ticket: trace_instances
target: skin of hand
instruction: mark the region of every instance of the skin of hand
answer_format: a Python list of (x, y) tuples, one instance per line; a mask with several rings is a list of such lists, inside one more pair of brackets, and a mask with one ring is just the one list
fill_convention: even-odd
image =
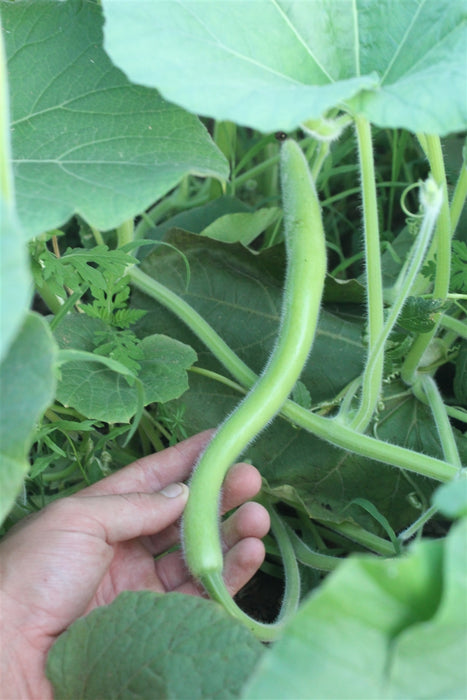
[[(109, 604), (123, 590), (176, 591), (196, 595), (203, 594), (186, 569), (180, 549), (155, 558), (179, 541), (179, 523), (188, 495), (188, 488), (180, 483), (188, 477), (200, 453), (211, 436), (211, 432), (204, 432), (159, 453), (141, 459), (74, 495), (54, 502), (35, 515), (27, 517), (11, 530), (0, 544), (0, 646), (2, 677), (2, 700), (27, 699), (53, 700), (52, 689), (44, 673), (47, 654), (55, 639), (75, 620), (98, 606)], [(260, 490), (261, 478), (257, 470), (249, 464), (236, 464), (229, 472), (223, 490), (223, 512), (239, 507), (223, 524), (225, 558), (224, 577), (232, 596), (252, 577), (264, 559), (264, 547), (261, 540), (269, 529), (269, 517), (266, 510), (256, 502), (245, 503)]]

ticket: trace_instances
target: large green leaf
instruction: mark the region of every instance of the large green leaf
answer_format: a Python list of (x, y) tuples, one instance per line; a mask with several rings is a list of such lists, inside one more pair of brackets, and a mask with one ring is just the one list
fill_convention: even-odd
[(12, 144), (19, 216), (26, 234), (32, 236), (62, 224), (76, 211), (99, 229), (109, 229), (140, 212), (176, 184), (187, 172), (224, 178), (228, 175), (227, 163), (198, 119), (163, 100), (155, 90), (133, 86), (112, 64), (102, 48), (102, 16), (99, 4), (90, 0), (43, 1), (21, 0), (14, 3), (2, 1), (0, 5), (7, 50), (12, 112)]
[(7, 204), (0, 193), (0, 313), (1, 323), (0, 346), (0, 361), (3, 359), (23, 321), (30, 304), (32, 283), (26, 249), (20, 227), (13, 207)]
[(22, 234), (16, 214), (14, 192), (14, 181), (10, 159), (10, 125), (7, 75), (2, 33), (0, 33), (0, 314), (1, 324), (0, 347), (0, 361), (2, 360), (9, 346), (18, 330), (29, 307), (31, 282)]
[(329, 108), (342, 105), (365, 114), (375, 124), (443, 134), (465, 128), (467, 124), (467, 102), (465, 96), (467, 65), (465, 50), (467, 23), (467, 6), (463, 0), (321, 0), (301, 0), (293, 2), (282, 0), (242, 0), (226, 3), (189, 0), (148, 3), (141, 0), (102, 0), (106, 17), (105, 47), (114, 62), (136, 83), (157, 87), (166, 98), (196, 113), (237, 122), (264, 131), (291, 130), (307, 119), (318, 118)]
[[(246, 363), (257, 372), (261, 372), (273, 347), (280, 320), (284, 266), (284, 250), (278, 246), (259, 255), (253, 254), (240, 245), (228, 245), (196, 235), (176, 232), (164, 238), (174, 247), (161, 246), (145, 258), (142, 268), (145, 272), (180, 295), (202, 316)], [(345, 385), (359, 374), (363, 366), (363, 349), (360, 325), (323, 309), (321, 315), (314, 347), (302, 379), (311, 393), (313, 403), (334, 397)], [(159, 332), (181, 339), (199, 350), (200, 365), (219, 368), (218, 364), (207, 358), (206, 350), (181, 323), (156, 303), (136, 291), (132, 298), (136, 308), (147, 309), (147, 313), (138, 324), (143, 334)], [(190, 274), (188, 288), (185, 261), (189, 262)]]
[(241, 688), (262, 653), (262, 646), (243, 625), (229, 617), (218, 605), (200, 598), (173, 593), (161, 595), (147, 591), (122, 593), (110, 606), (96, 609), (86, 617), (77, 621), (58, 640), (49, 654), (47, 673), (54, 687), (54, 699), (77, 698), (93, 700), (121, 698), (136, 700), (153, 700), (160, 697), (169, 700), (218, 700), (238, 697)]
[[(262, 371), (274, 343), (279, 324), (282, 291), (283, 253), (280, 245), (257, 256), (238, 245), (225, 245), (194, 235), (173, 233), (165, 239), (178, 249), (161, 247), (146, 257), (142, 266), (144, 271), (180, 295), (207, 320), (236, 353), (257, 373)], [(407, 480), (401, 472), (336, 448), (277, 418), (272, 425), (249, 447), (245, 455), (261, 470), (273, 494), (315, 518), (331, 523), (356, 520), (370, 529), (380, 532), (377, 523), (359, 507), (347, 505), (355, 498), (366, 498), (388, 517), (394, 529), (399, 530), (419, 516), (416, 500), (407, 498), (415, 489), (416, 479)], [(310, 393), (313, 405), (333, 398), (362, 371), (365, 354), (359, 323), (324, 307), (321, 313), (314, 347), (301, 379)], [(189, 390), (170, 409), (179, 410), (183, 407), (184, 427), (190, 433), (217, 426), (228, 415), (241, 398), (241, 394), (205, 376), (191, 375)], [(137, 291), (133, 293), (133, 302), (137, 308), (147, 309), (147, 313), (139, 323), (141, 334), (164, 333), (190, 344), (197, 349), (200, 367), (227, 373), (192, 333), (169, 312)], [(437, 436), (428, 408), (421, 408), (416, 416), (425, 421), (416, 434)], [(407, 414), (401, 413), (395, 441), (404, 444), (414, 423), (406, 422)], [(418, 486), (421, 501), (428, 499), (431, 490), (431, 482), (424, 480)], [(190, 265), (190, 278), (188, 286), (184, 260), (181, 251)], [(381, 416), (381, 431), (386, 424), (384, 412)], [(387, 408), (394, 411), (395, 398)], [(423, 439), (417, 449), (426, 449)]]
[(416, 544), (407, 556), (394, 560), (380, 560), (354, 557), (342, 564), (306, 602), (285, 629), (283, 637), (270, 652), (265, 654), (242, 696), (246, 700), (270, 700), (288, 698), (313, 699), (332, 698), (361, 700), (379, 698), (464, 698), (467, 685), (467, 576), (467, 519), (455, 526), (445, 541), (424, 541)]
[(32, 433), (36, 423), (54, 398), (56, 347), (46, 321), (36, 314), (28, 314), (0, 367), (0, 462), (0, 522), (4, 519), (20, 489), (23, 479), (29, 468), (27, 457)]
[[(138, 406), (138, 394), (135, 384), (129, 384), (125, 376), (112, 371), (98, 362), (71, 361), (62, 366), (60, 379), (57, 389), (57, 397), (64, 405), (73, 407), (87, 417), (108, 422), (128, 422), (136, 413)], [(196, 353), (188, 346), (172, 338), (162, 335), (149, 335), (138, 344), (141, 356), (138, 360), (141, 369), (136, 373), (144, 388), (144, 405), (154, 402), (166, 402), (180, 396), (188, 387), (186, 369), (196, 361)], [(58, 343), (62, 349), (82, 350), (92, 353), (96, 346), (96, 333), (106, 330), (105, 322), (82, 315), (68, 315), (60, 324), (55, 333)]]

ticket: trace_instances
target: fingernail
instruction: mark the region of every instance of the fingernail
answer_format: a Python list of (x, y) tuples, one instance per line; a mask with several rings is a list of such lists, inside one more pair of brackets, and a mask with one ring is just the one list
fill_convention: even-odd
[(185, 484), (179, 483), (171, 483), (165, 487), (159, 492), (167, 498), (175, 498), (179, 496), (183, 493), (186, 488)]

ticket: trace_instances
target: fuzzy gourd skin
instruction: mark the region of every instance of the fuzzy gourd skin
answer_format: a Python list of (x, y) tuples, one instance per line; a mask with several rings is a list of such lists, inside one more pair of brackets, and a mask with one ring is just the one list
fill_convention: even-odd
[(261, 639), (275, 638), (274, 626), (256, 622), (243, 613), (230, 598), (222, 579), (223, 559), (219, 528), (219, 502), (222, 485), (227, 471), (247, 446), (278, 412), (292, 390), (303, 369), (314, 339), (319, 313), (326, 269), (326, 249), (319, 202), (306, 160), (298, 144), (287, 139), (281, 146), (281, 178), (285, 234), (288, 264), (283, 296), (281, 324), (275, 346), (261, 376), (247, 395), (220, 426), (201, 456), (192, 476), (189, 499), (184, 513), (183, 534), (185, 557), (192, 574), (203, 583), (209, 593), (237, 617), (242, 618)]

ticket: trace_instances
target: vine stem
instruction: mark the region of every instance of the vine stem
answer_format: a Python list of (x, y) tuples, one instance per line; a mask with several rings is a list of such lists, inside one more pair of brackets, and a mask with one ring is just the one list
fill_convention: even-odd
[[(311, 412), (288, 399), (281, 409), (281, 414), (298, 426), (336, 446), (362, 456), (444, 482), (449, 481), (456, 476), (456, 468), (439, 459), (425, 455), (397, 445), (391, 444), (358, 432), (344, 424), (336, 424), (335, 420)], [(239, 358), (208, 323), (187, 302), (136, 267), (128, 269), (128, 275), (135, 286), (160, 303), (181, 319), (197, 336), (238, 382), (247, 388), (251, 388), (257, 379), (257, 375)]]
[(283, 603), (279, 617), (273, 624), (262, 623), (255, 620), (241, 610), (227, 591), (221, 571), (213, 571), (203, 576), (203, 584), (211, 597), (221, 603), (227, 612), (244, 623), (251, 631), (264, 641), (274, 641), (280, 637), (284, 623), (297, 610), (300, 600), (300, 575), (294, 548), (285, 525), (272, 506), (264, 500), (260, 502), (267, 508), (271, 521), (271, 529), (276, 539), (282, 560), (285, 574), (284, 578), (285, 584)]
[(163, 285), (150, 277), (137, 267), (133, 266), (128, 269), (127, 273), (134, 286), (166, 307), (188, 326), (192, 332), (200, 338), (203, 342), (228, 370), (237, 381), (248, 388), (252, 387), (257, 378), (256, 374), (232, 351), (228, 345), (204, 319), (201, 315), (196, 312), (187, 302)]
[[(449, 204), (446, 177), (440, 139), (437, 135), (424, 135), (419, 137), (428, 159), (433, 177), (436, 183), (441, 187), (443, 198), (435, 232), (434, 245), (436, 256), (436, 269), (433, 293), (434, 298), (446, 299), (449, 291), (451, 259), (451, 216)], [(431, 331), (419, 334), (409, 351), (401, 368), (401, 377), (407, 384), (412, 385), (416, 380), (416, 373), (423, 355), (437, 332), (438, 324), (441, 317), (441, 311), (433, 318), (436, 322)], [(432, 257), (430, 251), (427, 257)]]
[(462, 465), (452, 428), (444, 403), (435, 380), (429, 374), (425, 374), (420, 377), (420, 383), (429, 405), (436, 425), (445, 460), (450, 464), (462, 470)]
[[(363, 196), (363, 213), (366, 271), (368, 319), (368, 358), (363, 374), (359, 415), (356, 423), (361, 431), (365, 428), (372, 416), (379, 400), (383, 375), (384, 357), (382, 353), (375, 353), (375, 348), (382, 334), (384, 325), (384, 307), (380, 247), (380, 242), (375, 173), (371, 135), (371, 126), (367, 119), (361, 115), (357, 115), (355, 120), (361, 177), (361, 185)], [(370, 366), (370, 357), (372, 361)]]
[(116, 229), (117, 233), (117, 247), (119, 248), (127, 244), (132, 242), (134, 238), (134, 223), (132, 219), (130, 219), (125, 221)]
[[(430, 408), (435, 421), (443, 452), (446, 461), (457, 468), (457, 476), (459, 476), (463, 468), (459, 453), (449, 418), (449, 413), (443, 401), (437, 385), (434, 379), (430, 375), (427, 374), (420, 376), (419, 385), (414, 386), (414, 391), (417, 395), (419, 388), (423, 393)], [(418, 532), (431, 518), (435, 516), (438, 510), (436, 506), (432, 505), (419, 518), (400, 534), (398, 538), (400, 542), (404, 542)], [(420, 397), (422, 401), (424, 397)]]
[(0, 137), (0, 193), (5, 203), (9, 208), (13, 208), (14, 198), (14, 180), (11, 168), (10, 126), (9, 101), (7, 73), (7, 65), (2, 33), (0, 31)]
[(331, 571), (338, 567), (343, 560), (341, 558), (324, 554), (309, 547), (295, 532), (290, 526), (286, 526), (297, 560), (304, 565), (311, 568), (322, 571)]
[(460, 320), (453, 317), (454, 316), (443, 315), (440, 322), (443, 327), (452, 331), (459, 337), (467, 339), (467, 328), (465, 320)]
[(423, 262), (439, 212), (442, 200), (442, 193), (433, 180), (429, 180), (422, 184), (421, 199), (425, 208), (425, 213), (420, 230), (411, 252), (403, 280), (398, 285), (398, 292), (397, 297), (390, 310), (383, 328), (368, 356), (367, 363), (365, 368), (363, 388), (360, 406), (350, 423), (351, 427), (358, 431), (364, 431), (372, 417), (374, 409), (373, 396), (371, 390), (365, 390), (365, 383), (370, 384), (374, 383), (379, 387), (380, 378), (379, 373), (380, 362), (384, 362), (384, 350), (385, 344), (394, 327), (398, 317), (402, 310)]
[(467, 163), (464, 159), (461, 169), (451, 201), (450, 215), (452, 234), (456, 230), (461, 214), (467, 198)]

